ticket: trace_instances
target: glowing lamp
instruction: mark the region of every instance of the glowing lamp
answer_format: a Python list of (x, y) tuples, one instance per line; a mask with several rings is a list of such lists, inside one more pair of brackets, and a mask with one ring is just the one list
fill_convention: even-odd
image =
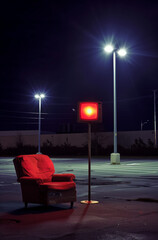
[(109, 53), (113, 52), (114, 48), (112, 45), (106, 45), (104, 49), (105, 52)]
[(81, 122), (90, 122), (92, 121), (97, 122), (101, 122), (102, 118), (102, 104), (99, 102), (81, 102), (79, 103), (78, 114), (78, 121)]
[(41, 95), (37, 94), (34, 96), (36, 99), (43, 98), (45, 98), (45, 94), (39, 94)]
[(123, 49), (119, 49), (118, 54), (122, 57), (123, 57), (127, 54), (126, 49), (122, 48)]

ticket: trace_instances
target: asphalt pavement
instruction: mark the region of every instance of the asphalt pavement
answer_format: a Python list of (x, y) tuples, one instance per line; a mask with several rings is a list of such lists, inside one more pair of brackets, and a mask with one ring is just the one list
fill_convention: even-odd
[(158, 240), (158, 159), (128, 158), (121, 159), (121, 165), (111, 165), (109, 159), (105, 158), (92, 158), (91, 165), (91, 199), (99, 201), (99, 204), (84, 205), (79, 201), (88, 199), (88, 162), (87, 158), (52, 158), (57, 173), (73, 173), (76, 175), (77, 197), (77, 201), (74, 205), (74, 209), (70, 209), (70, 204), (64, 204), (52, 205), (47, 208), (41, 205), (35, 204), (29, 204), (28, 209), (24, 209), (24, 205), (22, 202), (20, 185), (16, 180), (16, 176), (12, 160), (14, 158), (0, 158), (0, 239), (9, 240), (21, 239), (36, 240), (68, 240), (93, 239), (98, 240), (109, 239), (146, 240)]

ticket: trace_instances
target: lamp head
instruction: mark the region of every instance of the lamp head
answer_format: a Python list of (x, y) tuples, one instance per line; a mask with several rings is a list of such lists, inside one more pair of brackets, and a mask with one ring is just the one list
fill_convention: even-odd
[(104, 51), (108, 53), (109, 53), (113, 52), (114, 48), (113, 45), (109, 44), (110, 45), (106, 45), (104, 48)]
[(127, 53), (126, 49), (124, 48), (120, 48), (122, 49), (119, 49), (117, 53), (118, 53), (120, 57), (124, 57)]
[(33, 96), (37, 99), (46, 97), (45, 96), (44, 94), (35, 94), (35, 96)]
[(40, 94), (41, 99), (42, 98), (45, 98), (45, 95), (44, 94)]
[(39, 94), (36, 94), (34, 97), (37, 99), (41, 98), (40, 97)]

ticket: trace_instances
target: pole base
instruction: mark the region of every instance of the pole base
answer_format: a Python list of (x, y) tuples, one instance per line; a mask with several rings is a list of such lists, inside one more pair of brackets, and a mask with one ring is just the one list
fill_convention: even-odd
[(91, 201), (87, 200), (82, 200), (81, 203), (84, 204), (98, 204), (99, 202), (100, 201), (90, 200)]
[(112, 164), (120, 164), (120, 154), (118, 153), (111, 153), (110, 157), (111, 163)]

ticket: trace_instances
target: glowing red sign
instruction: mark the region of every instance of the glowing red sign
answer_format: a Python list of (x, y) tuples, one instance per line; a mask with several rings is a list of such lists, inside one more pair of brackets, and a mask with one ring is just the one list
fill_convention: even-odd
[(79, 122), (90, 121), (97, 121), (101, 122), (101, 114), (102, 116), (101, 111), (101, 103), (95, 102), (82, 102), (80, 103), (79, 104), (79, 110), (78, 114), (79, 112), (78, 118)]

